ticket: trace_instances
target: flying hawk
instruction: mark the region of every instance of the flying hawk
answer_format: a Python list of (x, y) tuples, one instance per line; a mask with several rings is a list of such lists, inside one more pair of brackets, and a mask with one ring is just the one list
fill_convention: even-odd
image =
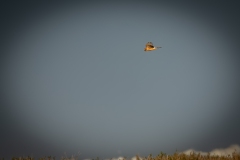
[(162, 47), (157, 47), (153, 46), (153, 43), (152, 42), (148, 42), (146, 45), (146, 48), (145, 46), (144, 51), (151, 51), (155, 50), (159, 48), (160, 48)]

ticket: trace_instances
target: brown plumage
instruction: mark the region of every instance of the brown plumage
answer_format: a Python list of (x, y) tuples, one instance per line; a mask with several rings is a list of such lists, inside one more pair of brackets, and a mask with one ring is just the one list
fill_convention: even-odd
[(155, 47), (152, 42), (148, 42), (146, 45), (146, 48), (145, 46), (144, 51), (152, 51), (157, 49), (162, 47)]

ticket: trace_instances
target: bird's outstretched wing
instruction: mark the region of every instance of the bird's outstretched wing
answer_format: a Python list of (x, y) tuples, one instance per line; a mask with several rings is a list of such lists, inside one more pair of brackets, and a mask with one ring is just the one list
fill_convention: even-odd
[(154, 48), (153, 43), (152, 42), (148, 42), (146, 45), (146, 48)]

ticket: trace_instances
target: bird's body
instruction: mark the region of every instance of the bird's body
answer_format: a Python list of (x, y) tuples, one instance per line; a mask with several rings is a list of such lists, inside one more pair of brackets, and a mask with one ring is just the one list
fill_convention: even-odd
[(144, 51), (152, 51), (160, 48), (162, 47), (155, 47), (152, 42), (149, 42), (146, 44), (146, 48), (145, 46)]

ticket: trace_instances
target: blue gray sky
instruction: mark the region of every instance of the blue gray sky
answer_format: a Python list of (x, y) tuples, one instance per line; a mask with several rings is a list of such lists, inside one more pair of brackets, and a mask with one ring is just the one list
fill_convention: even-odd
[[(109, 158), (118, 156), (153, 155), (163, 152), (170, 154), (176, 151), (183, 151), (191, 148), (207, 152), (215, 148), (227, 147), (233, 144), (240, 144), (240, 130), (239, 126), (240, 118), (240, 87), (239, 64), (240, 60), (239, 49), (240, 31), (239, 8), (236, 3), (215, 1), (207, 2), (167, 1), (106, 1), (84, 1), (47, 2), (41, 1), (32, 3), (16, 2), (9, 2), (3, 3), (1, 11), (2, 18), (1, 33), (1, 80), (1, 134), (0, 156), (7, 158), (23, 155), (31, 155), (35, 157), (54, 156), (59, 157), (63, 156), (65, 151), (69, 155), (81, 153), (80, 158)], [(153, 52), (143, 52), (146, 42), (154, 42), (152, 44), (163, 47)]]

